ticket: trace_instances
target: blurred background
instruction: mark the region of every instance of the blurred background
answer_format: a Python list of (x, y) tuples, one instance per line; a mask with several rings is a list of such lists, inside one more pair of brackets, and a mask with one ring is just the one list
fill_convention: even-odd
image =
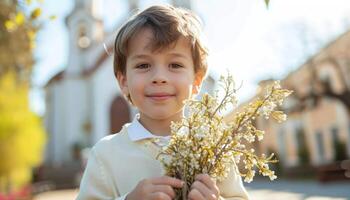
[[(272, 81), (280, 79), (283, 86), (294, 91), (281, 108), (288, 114), (288, 120), (281, 125), (269, 120), (257, 119), (255, 125), (266, 132), (264, 140), (253, 145), (258, 154), (275, 153), (280, 162), (271, 166), (276, 171), (278, 179), (271, 182), (265, 177), (256, 177), (252, 183), (244, 183), (252, 198), (257, 200), (270, 199), (350, 199), (350, 9), (350, 2), (346, 0), (281, 0), (277, 1), (255, 0), (165, 0), (161, 1), (141, 0), (0, 0), (0, 196), (0, 200), (19, 199), (74, 199), (86, 161), (91, 146), (104, 136), (118, 132), (123, 124), (130, 121), (138, 111), (126, 102), (121, 94), (113, 74), (113, 43), (118, 28), (133, 13), (148, 6), (160, 3), (168, 3), (194, 10), (203, 19), (204, 37), (210, 51), (209, 63), (210, 71), (201, 91), (211, 93), (217, 88), (218, 77), (229, 70), (234, 75), (237, 85), (242, 85), (238, 93), (239, 104), (238, 111), (247, 102), (261, 93), (261, 88)], [(224, 113), (229, 121), (233, 116), (236, 110), (229, 109)]]

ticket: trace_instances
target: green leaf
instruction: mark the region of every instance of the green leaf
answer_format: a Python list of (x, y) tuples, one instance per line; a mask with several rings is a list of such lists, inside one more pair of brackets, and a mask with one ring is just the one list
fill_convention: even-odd
[(57, 16), (56, 15), (52, 15), (48, 18), (51, 20), (56, 20)]
[(264, 0), (267, 8), (269, 7), (270, 0)]

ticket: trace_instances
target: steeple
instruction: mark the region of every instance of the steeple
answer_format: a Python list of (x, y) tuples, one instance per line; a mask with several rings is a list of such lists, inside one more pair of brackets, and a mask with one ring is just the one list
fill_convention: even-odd
[(93, 45), (97, 44), (103, 40), (103, 34), (104, 32), (103, 23), (98, 13), (100, 0), (75, 0), (75, 4), (73, 9), (71, 13), (67, 16), (66, 20), (66, 24), (68, 29), (69, 35), (69, 50), (68, 67), (66, 72), (71, 75), (76, 75), (81, 73), (84, 68), (88, 66), (86, 57), (86, 53)]
[(97, 17), (98, 13), (98, 2), (99, 4), (98, 0), (76, 0), (75, 7), (75, 8), (82, 9), (89, 13), (93, 16)]

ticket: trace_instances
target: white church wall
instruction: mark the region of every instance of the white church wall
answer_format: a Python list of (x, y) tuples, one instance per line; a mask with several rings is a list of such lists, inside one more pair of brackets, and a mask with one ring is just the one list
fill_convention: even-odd
[(113, 100), (120, 92), (119, 85), (118, 87), (117, 81), (114, 76), (113, 67), (113, 56), (109, 56), (102, 65), (92, 76), (92, 85), (94, 86), (93, 95), (94, 112), (93, 119), (93, 144), (103, 137), (109, 134), (110, 124), (110, 107)]
[(54, 132), (53, 129), (53, 128), (55, 124), (54, 119), (54, 112), (55, 114), (53, 103), (54, 105), (54, 98), (53, 98), (55, 93), (53, 90), (52, 85), (51, 85), (45, 88), (45, 105), (46, 109), (44, 117), (44, 125), (47, 135), (47, 142), (45, 148), (45, 152), (44, 161), (46, 162), (50, 162), (50, 161), (53, 157), (53, 150), (52, 148), (55, 141), (53, 137)]
[(56, 82), (48, 87), (49, 92), (48, 94), (50, 99), (49, 100), (50, 104), (46, 104), (48, 106), (46, 115), (48, 119), (47, 129), (49, 134), (48, 137), (48, 143), (46, 147), (47, 151), (46, 158), (46, 163), (50, 164), (59, 165), (62, 163), (62, 159), (64, 150), (62, 148), (62, 142), (64, 142), (65, 129), (64, 118), (65, 113), (64, 112), (65, 101), (63, 83), (61, 82)]
[(83, 133), (83, 123), (84, 125), (86, 115), (88, 114), (87, 109), (86, 87), (87, 87), (83, 80), (77, 79), (67, 79), (63, 82), (63, 86), (61, 94), (63, 94), (62, 97), (59, 97), (62, 103), (60, 104), (63, 108), (60, 108), (63, 117), (63, 121), (62, 125), (65, 129), (59, 133), (61, 139), (59, 148), (64, 149), (60, 155), (60, 160), (66, 161), (71, 160), (71, 153), (72, 145), (77, 142)]

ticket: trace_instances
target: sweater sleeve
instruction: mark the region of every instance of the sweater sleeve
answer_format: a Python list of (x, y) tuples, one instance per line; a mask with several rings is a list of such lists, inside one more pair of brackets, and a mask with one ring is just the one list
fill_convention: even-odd
[(217, 182), (217, 185), (220, 191), (220, 200), (248, 200), (249, 198), (248, 194), (242, 182), (241, 176), (240, 176), (236, 165), (234, 163), (231, 167), (230, 171), (227, 178), (219, 182)]
[(109, 180), (109, 176), (106, 173), (105, 168), (100, 160), (96, 151), (95, 147), (92, 148), (90, 156), (80, 184), (80, 190), (77, 197), (77, 200), (125, 200), (126, 195), (120, 196), (118, 193), (116, 196), (117, 190), (112, 188), (114, 184), (111, 184), (111, 180)]

